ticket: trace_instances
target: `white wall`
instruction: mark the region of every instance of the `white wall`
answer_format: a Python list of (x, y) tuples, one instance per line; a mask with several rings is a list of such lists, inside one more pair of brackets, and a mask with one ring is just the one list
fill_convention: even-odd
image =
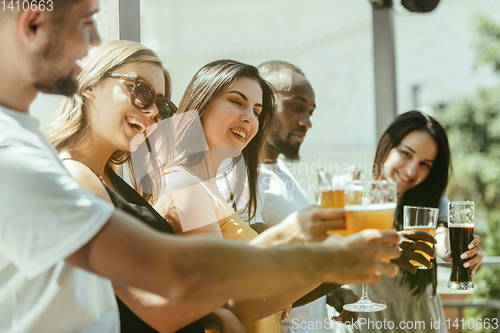
[[(312, 120), (313, 128), (308, 133), (301, 150), (303, 160), (309, 167), (296, 170), (310, 170), (305, 174), (300, 171), (299, 178), (309, 182), (315, 181), (312, 165), (351, 162), (370, 163), (376, 146), (372, 52), (372, 10), (368, 0), (141, 0), (141, 42), (157, 51), (171, 73), (173, 80), (173, 100), (177, 103), (190, 79), (199, 68), (210, 61), (225, 58), (231, 58), (256, 65), (267, 60), (280, 59), (292, 62), (304, 71), (315, 89), (317, 109)], [(397, 65), (398, 107), (400, 113), (414, 108), (410, 88), (415, 84), (421, 84), (420, 106), (448, 103), (472, 94), (479, 86), (499, 85), (499, 77), (487, 68), (475, 68), (475, 18), (481, 15), (500, 22), (500, 0), (442, 0), (435, 11), (425, 14), (409, 13), (395, 1), (395, 20)], [(118, 0), (101, 0), (101, 10), (97, 17), (97, 25), (103, 41), (119, 39)], [(32, 113), (44, 122), (60, 103), (61, 97), (40, 95), (32, 106)]]
[[(314, 126), (308, 133), (301, 150), (305, 166), (296, 168), (299, 177), (307, 186), (316, 180), (313, 166), (337, 163), (371, 163), (376, 145), (372, 54), (372, 10), (369, 0), (142, 0), (142, 42), (157, 51), (172, 74), (174, 90), (172, 99), (177, 103), (190, 79), (199, 68), (210, 61), (227, 57), (256, 65), (266, 60), (277, 59), (287, 60), (297, 65), (306, 73), (316, 92), (317, 109), (312, 120)], [(435, 11), (424, 14), (410, 13), (395, 1), (395, 14), (398, 102), (398, 113), (413, 109), (411, 89), (413, 84), (421, 84), (420, 106), (448, 103), (471, 94), (481, 85), (500, 84), (499, 78), (488, 68), (474, 68), (475, 17), (483, 15), (500, 22), (500, 0), (442, 0)]]

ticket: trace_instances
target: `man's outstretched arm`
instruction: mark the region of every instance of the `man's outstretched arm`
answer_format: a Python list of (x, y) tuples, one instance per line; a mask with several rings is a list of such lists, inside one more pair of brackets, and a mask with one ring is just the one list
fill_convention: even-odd
[[(94, 238), (73, 254), (67, 258), (67, 262), (119, 282), (146, 290), (173, 300), (214, 301), (234, 299), (247, 299), (274, 294), (294, 288), (306, 287), (312, 283), (328, 282), (341, 284), (366, 282), (377, 283), (381, 274), (393, 276), (399, 271), (395, 265), (382, 263), (380, 259), (386, 257), (398, 257), (399, 247), (384, 247), (383, 244), (396, 244), (400, 237), (394, 232), (380, 232), (372, 230), (347, 237), (339, 237), (321, 244), (285, 246), (263, 249), (250, 246), (242, 243), (195, 236), (188, 238), (176, 237), (158, 233), (123, 212), (115, 211), (107, 223)], [(349, 258), (347, 266), (343, 260)]]

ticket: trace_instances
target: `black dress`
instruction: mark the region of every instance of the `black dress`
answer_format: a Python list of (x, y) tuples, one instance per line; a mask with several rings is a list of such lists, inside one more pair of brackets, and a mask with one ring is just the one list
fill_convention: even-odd
[[(103, 182), (104, 185), (115, 207), (130, 214), (156, 230), (171, 234), (175, 234), (169, 223), (137, 192), (113, 171), (110, 167), (106, 166), (105, 171), (111, 183), (115, 190)], [(136, 316), (117, 296), (117, 300), (119, 308), (121, 329), (121, 333), (141, 333), (158, 332)], [(201, 320), (195, 322), (177, 331), (180, 333), (189, 333), (193, 332), (200, 333), (205, 333)]]

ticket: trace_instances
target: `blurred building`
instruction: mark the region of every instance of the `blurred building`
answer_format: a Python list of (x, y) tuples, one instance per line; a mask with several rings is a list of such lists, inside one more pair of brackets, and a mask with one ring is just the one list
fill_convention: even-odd
[[(372, 8), (368, 0), (141, 0), (141, 41), (147, 46), (157, 51), (172, 75), (173, 83), (173, 101), (177, 103), (190, 79), (201, 66), (213, 60), (229, 58), (257, 65), (265, 60), (280, 59), (294, 63), (304, 71), (315, 89), (317, 109), (313, 117), (313, 127), (308, 133), (301, 150), (302, 164), (293, 169), (313, 197), (314, 189), (307, 185), (315, 181), (314, 168), (335, 163), (371, 163), (376, 144), (373, 66)], [(431, 112), (433, 107), (466, 97), (479, 87), (497, 85), (500, 81), (489, 68), (474, 68), (476, 18), (482, 15), (500, 21), (500, 2), (495, 0), (443, 0), (433, 12), (425, 14), (410, 13), (396, 1), (394, 9), (395, 22), (398, 113), (417, 108)], [(101, 0), (101, 11), (97, 17), (98, 27), (104, 41), (119, 38), (118, 0)], [(60, 101), (59, 97), (38, 97), (32, 108), (33, 113), (44, 122)]]

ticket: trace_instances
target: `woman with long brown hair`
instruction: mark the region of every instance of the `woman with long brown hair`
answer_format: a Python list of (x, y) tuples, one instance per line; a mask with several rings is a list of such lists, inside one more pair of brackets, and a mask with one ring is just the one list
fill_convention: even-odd
[[(374, 177), (396, 182), (398, 201), (394, 222), (394, 228), (399, 231), (403, 230), (403, 207), (406, 205), (439, 208), (440, 216), (436, 233), (436, 254), (448, 261), (450, 261), (448, 240), (447, 217), (447, 199), (444, 195), (448, 181), (451, 161), (449, 144), (445, 130), (433, 117), (418, 111), (411, 111), (400, 115), (392, 122), (380, 138), (374, 162)], [(439, 295), (436, 291), (437, 279), (436, 260), (431, 263), (414, 250), (420, 250), (432, 255), (432, 249), (418, 240), (428, 240), (429, 236), (414, 233), (402, 232), (409, 240), (401, 245), (403, 249), (401, 257), (393, 261), (402, 268), (398, 276), (394, 278), (383, 277), (381, 283), (367, 286), (372, 299), (388, 305), (384, 311), (363, 314), (359, 316), (374, 321), (394, 322), (394, 328), (386, 326), (381, 329), (373, 328), (374, 332), (447, 332), (442, 303)], [(483, 258), (478, 245), (481, 239), (475, 235), (469, 250), (464, 253), (466, 261), (464, 267), (469, 267), (474, 275)], [(400, 322), (415, 323), (424, 322), (420, 327), (399, 327)], [(418, 269), (409, 260), (416, 261), (430, 269)], [(431, 327), (430, 320), (442, 322), (440, 326)], [(353, 286), (359, 295), (360, 290), (359, 286)]]
[[(236, 181), (244, 182), (248, 178), (250, 198), (248, 210), (253, 214), (256, 208), (256, 202), (259, 156), (274, 115), (275, 102), (272, 87), (261, 78), (256, 67), (231, 60), (221, 60), (207, 64), (195, 74), (184, 94), (175, 117), (179, 117), (177, 128), (178, 138), (175, 162), (167, 166), (165, 180), (168, 191), (160, 197), (155, 207), (172, 225), (177, 234), (186, 235), (204, 235), (248, 242), (260, 246), (266, 246), (265, 234), (259, 235), (243, 221), (225, 200), (217, 187), (217, 177), (223, 177), (227, 170), (234, 170)], [(279, 323), (276, 313), (314, 289), (318, 285), (310, 285), (301, 290), (295, 290), (264, 299), (259, 299), (228, 304), (227, 308), (234, 312), (244, 325), (246, 332), (279, 332)], [(343, 220), (343, 211), (339, 211), (339, 220)], [(326, 228), (322, 234), (326, 238)], [(249, 274), (259, 274), (259, 272), (249, 272)], [(230, 160), (229, 164), (222, 162)], [(319, 297), (325, 293), (314, 296)]]

